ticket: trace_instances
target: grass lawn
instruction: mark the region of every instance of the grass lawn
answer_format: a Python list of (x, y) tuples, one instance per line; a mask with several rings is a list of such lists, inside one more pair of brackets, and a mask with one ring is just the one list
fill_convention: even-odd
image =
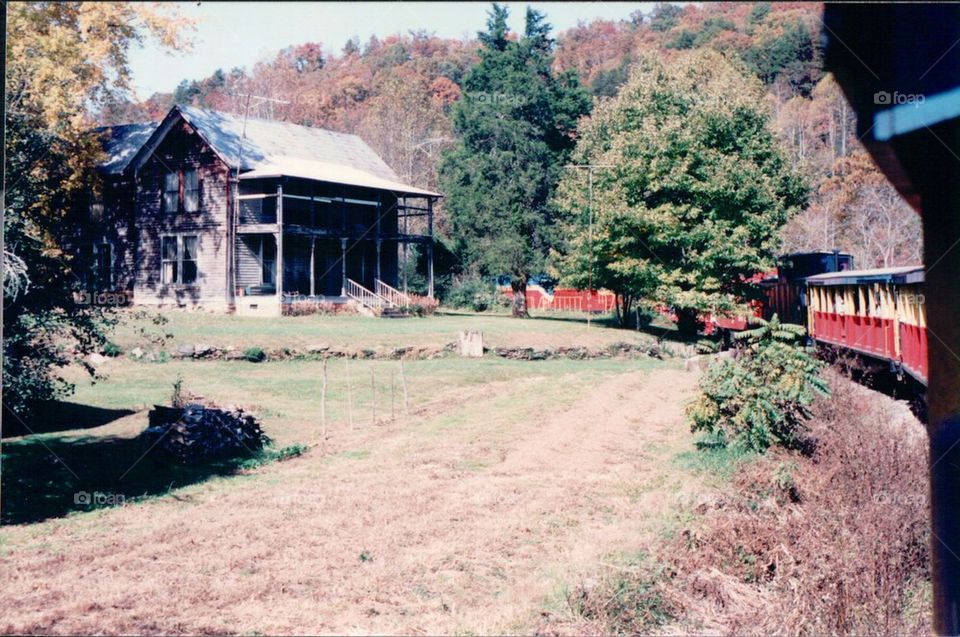
[(568, 345), (600, 347), (616, 342), (647, 343), (658, 337), (672, 338), (674, 331), (671, 326), (650, 327), (646, 332), (618, 328), (610, 317), (595, 317), (588, 327), (586, 315), (570, 313), (542, 313), (533, 319), (516, 319), (504, 314), (485, 314), (445, 311), (428, 318), (392, 320), (352, 316), (248, 317), (177, 310), (163, 312), (169, 323), (159, 328), (129, 312), (111, 339), (125, 350), (147, 344), (143, 331), (172, 333), (172, 345), (204, 343), (219, 347), (233, 346), (239, 349), (256, 346), (264, 349), (281, 347), (304, 348), (320, 343), (338, 347), (442, 346), (456, 340), (458, 332), (465, 330), (482, 330), (486, 347), (520, 346), (541, 348)]
[[(120, 494), (126, 499), (165, 494), (176, 488), (237, 472), (245, 467), (240, 460), (196, 468), (170, 467), (149, 453), (137, 437), (147, 425), (147, 413), (153, 404), (168, 404), (175, 380), (182, 379), (184, 389), (223, 405), (238, 405), (258, 415), (275, 449), (322, 443), (321, 410), (322, 362), (301, 360), (270, 362), (174, 360), (162, 363), (137, 362), (122, 356), (100, 363), (96, 381), (77, 368), (67, 370), (68, 378), (77, 384), (75, 394), (30, 428), (37, 434), (6, 440), (3, 449), (4, 522), (29, 522), (88, 508), (83, 502), (74, 502), (74, 494), (81, 491)], [(544, 361), (536, 363), (506, 360), (491, 355), (481, 359), (442, 358), (404, 362), (386, 361), (335, 359), (328, 361), (327, 431), (330, 436), (394, 422), (404, 416), (403, 383), (406, 379), (409, 412), (417, 416), (445, 413), (429, 420), (438, 432), (473, 419), (522, 418), (517, 409), (534, 412), (576, 397), (579, 390), (610, 374), (663, 365), (653, 360)], [(428, 319), (380, 320), (357, 317), (306, 317), (265, 320), (176, 312), (164, 328), (174, 333), (176, 341), (215, 343), (269, 343), (273, 346), (317, 342), (407, 345), (412, 341), (440, 342), (466, 326), (506, 337), (511, 326), (522, 330), (513, 337), (547, 335), (561, 343), (581, 343), (576, 337), (623, 339), (623, 331), (602, 327), (588, 329), (575, 321), (541, 320), (518, 321), (497, 316), (442, 316)], [(479, 406), (482, 410), (448, 408), (461, 402), (465, 393), (490, 385), (510, 387), (511, 391)], [(117, 340), (129, 346), (134, 343), (120, 335)], [(125, 337), (134, 338), (128, 325)]]

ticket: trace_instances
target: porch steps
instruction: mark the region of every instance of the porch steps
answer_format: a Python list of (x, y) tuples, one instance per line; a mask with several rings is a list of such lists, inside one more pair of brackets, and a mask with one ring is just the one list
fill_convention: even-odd
[(395, 319), (404, 318), (408, 318), (410, 315), (404, 308), (396, 307), (384, 307), (381, 311), (380, 318)]
[(375, 282), (378, 292), (374, 292), (356, 282), (351, 279), (347, 279), (345, 288), (346, 296), (356, 302), (363, 313), (384, 318), (405, 318), (410, 316), (406, 309), (404, 300), (409, 303), (409, 298), (378, 280)]

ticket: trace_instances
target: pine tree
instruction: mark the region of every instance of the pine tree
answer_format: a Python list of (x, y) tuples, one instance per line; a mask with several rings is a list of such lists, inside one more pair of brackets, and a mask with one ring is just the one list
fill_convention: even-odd
[(574, 135), (578, 119), (589, 111), (590, 99), (572, 72), (554, 74), (552, 68), (554, 43), (543, 14), (528, 8), (524, 36), (516, 38), (507, 29), (508, 8), (495, 4), (489, 13), (486, 31), (478, 34), (482, 45), (479, 62), (470, 69), (463, 82), (463, 95), (453, 108), (453, 126), (461, 142), (445, 156), (439, 172), (457, 251), (470, 270), (483, 275), (509, 274), (514, 295), (513, 316), (526, 316), (525, 293), (528, 278), (546, 268), (548, 254), (557, 241), (555, 214), (551, 201), (563, 166), (575, 144)]

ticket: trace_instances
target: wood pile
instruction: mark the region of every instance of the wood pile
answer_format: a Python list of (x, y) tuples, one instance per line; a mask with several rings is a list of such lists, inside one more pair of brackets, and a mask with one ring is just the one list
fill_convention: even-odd
[(261, 450), (269, 440), (255, 417), (238, 408), (228, 410), (215, 408), (193, 403), (181, 408), (155, 405), (149, 414), (149, 427), (142, 433), (148, 447), (182, 463), (193, 463), (253, 454)]

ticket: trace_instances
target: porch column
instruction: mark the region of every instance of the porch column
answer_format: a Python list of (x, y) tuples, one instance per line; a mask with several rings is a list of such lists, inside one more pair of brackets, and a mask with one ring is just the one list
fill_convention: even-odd
[(346, 283), (347, 279), (346, 272), (346, 261), (347, 239), (342, 237), (341, 242), (341, 275), (342, 279), (341, 286), (341, 296), (346, 296)]
[(433, 234), (433, 199), (428, 197), (427, 200), (428, 213), (427, 211), (428, 223), (428, 298), (434, 298), (434, 283)]
[(428, 290), (427, 294), (430, 299), (434, 298), (434, 271), (433, 248), (432, 237), (427, 244), (428, 254)]
[(403, 231), (404, 239), (402, 248), (403, 252), (403, 269), (402, 273), (403, 283), (403, 290), (404, 294), (408, 294), (408, 236), (409, 232), (408, 225), (408, 218), (409, 216), (406, 209), (403, 216)]
[(279, 301), (282, 305), (283, 295), (283, 232), (282, 228), (283, 224), (283, 210), (282, 187), (282, 182), (278, 181), (277, 190), (276, 216), (277, 218), (277, 230), (275, 234), (276, 246), (276, 293)]
[(310, 266), (310, 295), (315, 297), (315, 251), (316, 237), (311, 237)]
[(382, 280), (381, 273), (381, 253), (382, 243), (381, 239), (376, 239), (376, 280)]

